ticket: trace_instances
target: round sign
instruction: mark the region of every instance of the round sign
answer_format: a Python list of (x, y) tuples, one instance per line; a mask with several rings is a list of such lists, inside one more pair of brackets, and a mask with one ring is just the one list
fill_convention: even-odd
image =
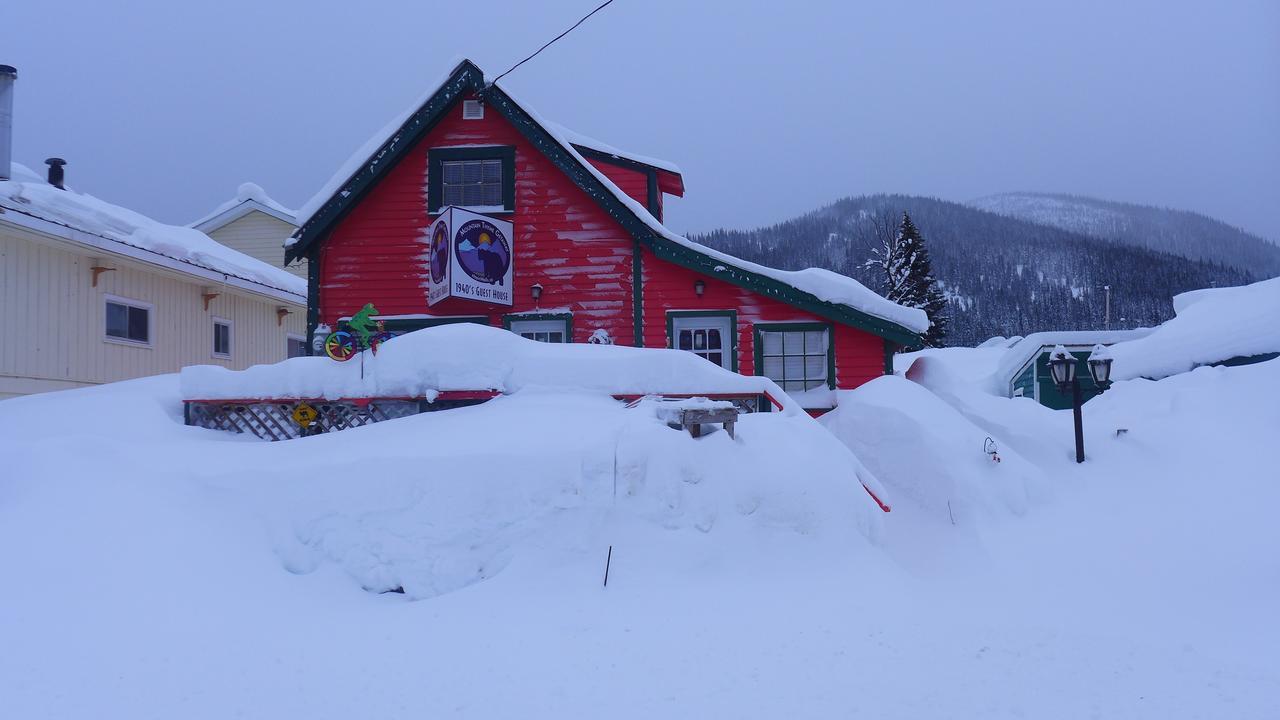
[(476, 219), (463, 224), (455, 235), (455, 249), (459, 265), (467, 275), (478, 282), (501, 285), (511, 264), (511, 253), (509, 241), (494, 224), (485, 220)]
[(436, 223), (429, 246), (430, 270), (432, 283), (443, 283), (447, 270), (449, 247), (449, 243), (447, 227), (445, 222), (441, 221)]

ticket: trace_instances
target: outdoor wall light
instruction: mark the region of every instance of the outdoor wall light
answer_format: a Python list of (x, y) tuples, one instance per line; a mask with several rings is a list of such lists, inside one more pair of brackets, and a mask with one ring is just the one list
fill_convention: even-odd
[(539, 301), (541, 297), (543, 291), (543, 287), (540, 283), (536, 283), (531, 286), (531, 295), (532, 299), (535, 303)]
[(701, 298), (704, 294), (706, 286), (705, 282), (701, 279), (697, 279), (694, 284), (695, 295)]

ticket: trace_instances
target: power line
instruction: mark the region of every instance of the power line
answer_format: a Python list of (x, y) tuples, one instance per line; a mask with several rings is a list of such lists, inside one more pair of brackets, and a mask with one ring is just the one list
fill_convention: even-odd
[(549, 41), (532, 54), (517, 63), (494, 79), (489, 85), (492, 85), (522, 65), (535, 57), (544, 50), (551, 45), (575, 29), (592, 16), (610, 4), (615, 0), (606, 0), (567, 29)]

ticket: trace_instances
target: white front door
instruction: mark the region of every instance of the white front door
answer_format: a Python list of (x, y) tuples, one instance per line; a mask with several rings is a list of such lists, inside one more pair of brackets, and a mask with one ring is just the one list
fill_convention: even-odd
[(731, 317), (726, 315), (714, 315), (712, 316), (677, 316), (672, 318), (672, 343), (674, 348), (692, 352), (726, 369), (732, 370), (734, 366), (734, 354), (733, 331)]

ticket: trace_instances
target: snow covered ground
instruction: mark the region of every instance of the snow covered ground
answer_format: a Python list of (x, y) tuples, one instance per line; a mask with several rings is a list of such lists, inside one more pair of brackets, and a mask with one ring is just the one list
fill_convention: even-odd
[[(941, 376), (883, 378), (845, 395), (823, 426), (800, 413), (756, 415), (739, 422), (737, 441), (719, 431), (696, 441), (663, 425), (648, 405), (629, 409), (602, 396), (525, 388), (481, 406), (424, 415), (331, 435), (272, 444), (182, 425), (177, 377), (169, 376), (0, 402), (6, 464), (0, 475), (0, 717), (477, 717), (1274, 718), (1280, 716), (1280, 534), (1275, 446), (1280, 410), (1280, 360), (1236, 368), (1205, 368), (1157, 382), (1129, 380), (1085, 406), (1087, 463), (1072, 463), (1069, 414), (977, 392)], [(894, 512), (883, 515), (858, 484), (856, 455), (883, 483)], [(601, 586), (609, 546), (613, 546), (608, 588)], [(990, 435), (1001, 463), (984, 452)]]

